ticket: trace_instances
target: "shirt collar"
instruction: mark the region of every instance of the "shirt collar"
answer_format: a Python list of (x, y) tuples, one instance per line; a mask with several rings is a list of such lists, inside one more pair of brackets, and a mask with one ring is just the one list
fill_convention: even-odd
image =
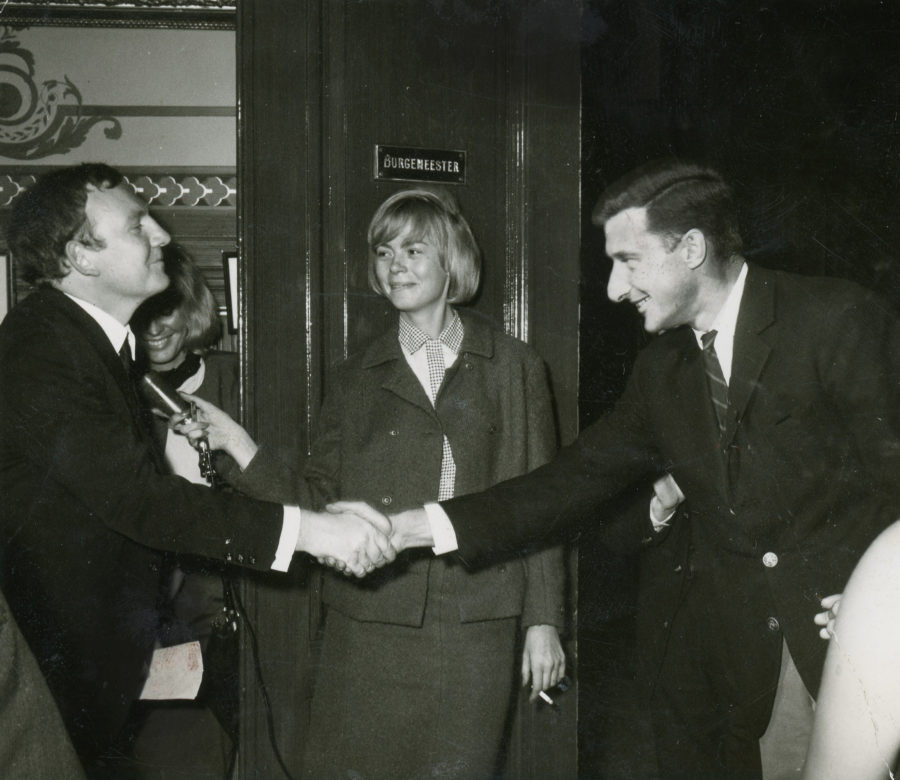
[[(418, 351), (427, 341), (432, 340), (429, 336), (414, 325), (410, 324), (405, 318), (399, 317), (399, 323), (398, 340), (408, 353), (412, 354)], [(463, 340), (464, 330), (460, 316), (456, 310), (451, 310), (452, 314), (450, 321), (441, 332), (437, 341), (439, 341), (453, 352), (458, 354)]]
[(135, 337), (129, 325), (124, 325), (107, 312), (96, 305), (68, 293), (63, 293), (78, 305), (100, 326), (118, 355), (123, 345), (127, 341), (132, 359), (135, 359)]
[[(709, 330), (713, 330), (717, 332), (715, 344), (717, 352), (726, 344), (731, 345), (733, 344), (736, 325), (748, 270), (747, 262), (744, 262), (738, 276), (725, 301)], [(701, 336), (706, 332), (694, 329), (693, 331), (698, 344), (702, 348)]]

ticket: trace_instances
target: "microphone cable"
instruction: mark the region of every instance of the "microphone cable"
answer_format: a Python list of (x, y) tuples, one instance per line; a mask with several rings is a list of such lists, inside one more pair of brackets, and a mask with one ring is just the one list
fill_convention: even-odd
[(287, 766), (280, 751), (275, 733), (274, 715), (260, 660), (259, 647), (256, 632), (249, 618), (239, 593), (239, 588), (232, 587), (232, 583), (228, 581), (227, 592), (233, 600), (242, 623), (246, 626), (250, 642), (254, 669), (259, 691), (262, 697), (265, 709), (267, 729), (270, 745), (281, 769), (288, 780), (294, 780)]

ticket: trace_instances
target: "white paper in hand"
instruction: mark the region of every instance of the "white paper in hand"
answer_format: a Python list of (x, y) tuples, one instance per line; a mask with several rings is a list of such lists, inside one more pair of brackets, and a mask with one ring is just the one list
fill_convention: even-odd
[(141, 700), (195, 699), (201, 683), (203, 674), (203, 665), (200, 645), (197, 640), (168, 648), (159, 648), (154, 651), (148, 676), (140, 696)]

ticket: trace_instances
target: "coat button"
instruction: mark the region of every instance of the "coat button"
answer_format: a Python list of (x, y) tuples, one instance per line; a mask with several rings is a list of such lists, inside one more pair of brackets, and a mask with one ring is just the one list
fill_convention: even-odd
[(779, 560), (777, 555), (773, 552), (767, 552), (762, 556), (762, 561), (765, 566), (769, 568), (773, 568), (778, 565)]
[(778, 632), (780, 629), (780, 623), (776, 617), (768, 617), (766, 622), (768, 630), (772, 632)]
[(682, 565), (678, 564), (674, 569), (674, 572), (677, 573), (681, 573), (683, 569)]
[(395, 437), (397, 437), (399, 435), (399, 431), (396, 429), (391, 429), (390, 432), (390, 436)]
[(386, 506), (390, 505), (392, 503), (392, 499), (391, 496), (385, 496), (381, 498), (381, 503)]

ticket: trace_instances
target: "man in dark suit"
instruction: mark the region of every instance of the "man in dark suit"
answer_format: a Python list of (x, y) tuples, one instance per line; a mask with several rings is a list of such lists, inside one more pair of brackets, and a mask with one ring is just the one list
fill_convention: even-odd
[(52, 691), (79, 755), (88, 768), (111, 766), (123, 748), (118, 744), (130, 706), (142, 688), (158, 624), (161, 551), (204, 556), (262, 570), (286, 570), (295, 550), (341, 559), (358, 576), (391, 552), (382, 533), (355, 517), (352, 524), (300, 509), (213, 491), (165, 473), (140, 410), (131, 367), (135, 339), (126, 325), (140, 302), (168, 286), (160, 249), (170, 240), (118, 172), (104, 165), (82, 165), (49, 173), (16, 201), (8, 230), (9, 246), (26, 279), (40, 288), (10, 312), (0, 327), (0, 570), (5, 595)]
[(36, 778), (54, 777), (63, 780), (77, 780), (84, 777), (81, 767), (51, 694), (30, 651), (9, 610), (5, 600), (0, 593), (0, 767), (6, 777)]
[(660, 334), (638, 355), (626, 391), (612, 412), (586, 430), (548, 466), (487, 491), (393, 516), (396, 547), (436, 544), (436, 552), (454, 550), (466, 564), (551, 540), (560, 528), (594, 518), (601, 503), (641, 478), (669, 470), (688, 499), (690, 513), (673, 521), (681, 524), (668, 587), (655, 589), (656, 603), (642, 599), (644, 625), (658, 627), (654, 704), (660, 771), (663, 775), (753, 777), (761, 774), (758, 741), (769, 721), (781, 668), (797, 668), (810, 694), (816, 694), (825, 650), (812, 623), (821, 596), (839, 591), (870, 541), (900, 513), (900, 324), (880, 298), (846, 281), (790, 275), (745, 263), (729, 188), (714, 170), (670, 160), (639, 170), (612, 186), (594, 210), (594, 223), (604, 228), (612, 265), (608, 297), (635, 305), (650, 332)]

